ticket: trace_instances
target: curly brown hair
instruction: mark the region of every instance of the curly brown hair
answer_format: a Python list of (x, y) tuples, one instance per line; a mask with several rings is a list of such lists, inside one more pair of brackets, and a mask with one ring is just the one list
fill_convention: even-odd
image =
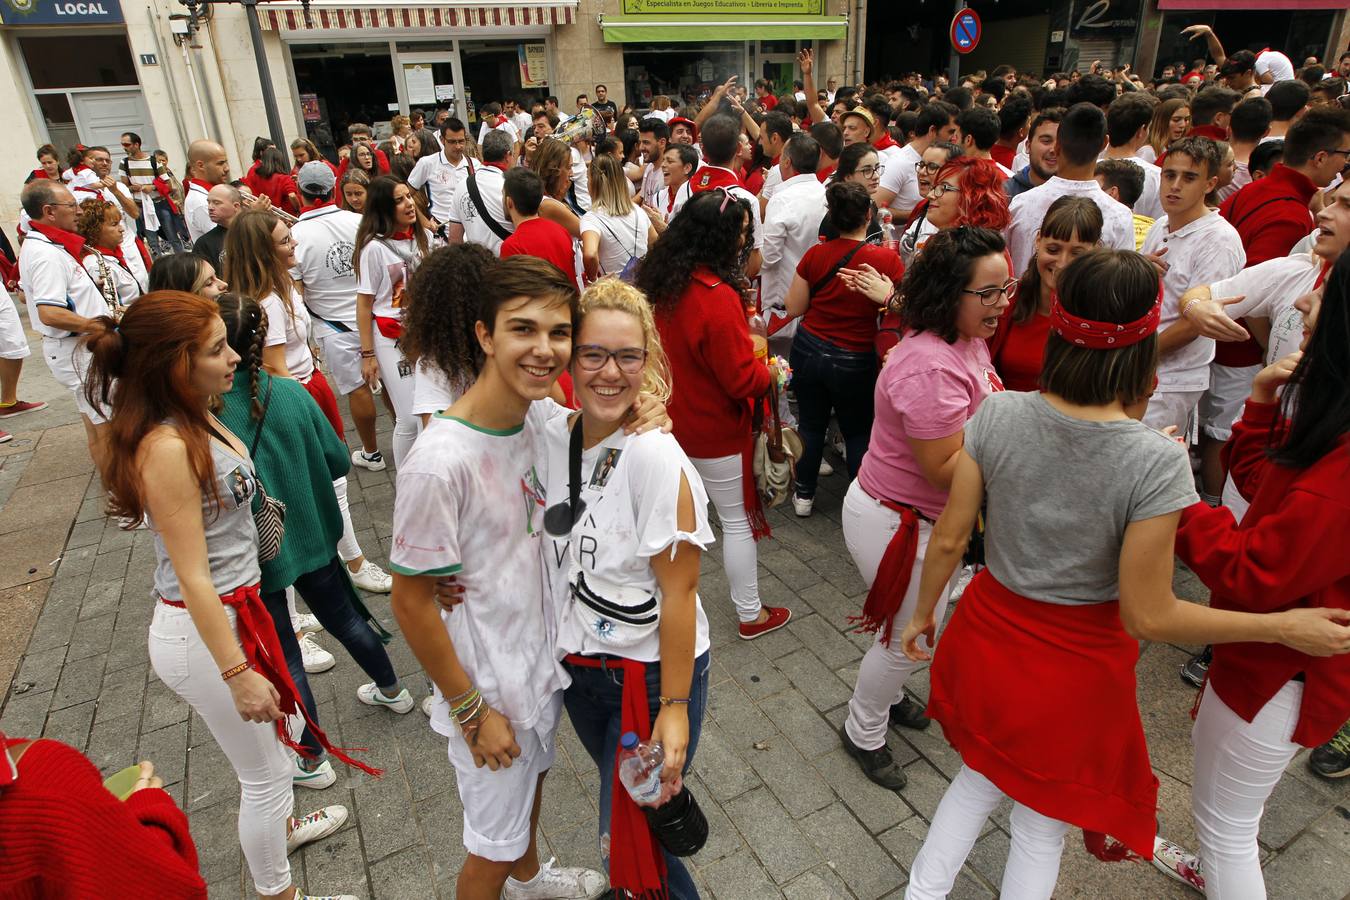
[(89, 198), (80, 203), (75, 232), (84, 237), (89, 244), (96, 246), (100, 245), (99, 236), (102, 228), (105, 224), (108, 210), (115, 210), (120, 217), (120, 212), (114, 204), (101, 198)]
[(906, 326), (917, 332), (930, 331), (952, 345), (958, 338), (956, 320), (962, 295), (977, 261), (986, 256), (1005, 253), (1005, 243), (999, 232), (989, 229), (965, 226), (941, 230), (930, 238), (924, 249), (905, 272), (898, 291), (901, 316)]
[(462, 391), (471, 384), (485, 357), (473, 329), (478, 317), (478, 298), (486, 292), (485, 277), (497, 260), (492, 253), (480, 244), (460, 243), (437, 249), (425, 257), (409, 278), (405, 289), (400, 346), (409, 360), (423, 359), (446, 374), (455, 388)]

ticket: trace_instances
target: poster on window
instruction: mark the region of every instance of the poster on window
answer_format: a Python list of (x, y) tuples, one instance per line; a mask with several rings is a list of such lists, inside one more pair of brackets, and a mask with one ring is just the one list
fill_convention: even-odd
[(432, 104), (436, 103), (434, 74), (431, 64), (404, 64), (404, 71), (409, 104), (420, 104), (425, 103)]
[(521, 86), (525, 88), (548, 87), (548, 69), (545, 43), (518, 44), (518, 53), (520, 72)]
[(321, 120), (321, 114), (319, 102), (317, 94), (300, 94), (300, 104), (302, 111), (304, 122), (317, 122)]

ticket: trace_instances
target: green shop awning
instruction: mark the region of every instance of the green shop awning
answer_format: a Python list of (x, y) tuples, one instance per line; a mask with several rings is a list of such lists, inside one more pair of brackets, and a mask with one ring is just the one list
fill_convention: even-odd
[(801, 39), (825, 40), (844, 39), (847, 35), (847, 17), (823, 15), (776, 17), (723, 17), (615, 16), (603, 15), (600, 21), (605, 42), (630, 43), (700, 42), (748, 40)]

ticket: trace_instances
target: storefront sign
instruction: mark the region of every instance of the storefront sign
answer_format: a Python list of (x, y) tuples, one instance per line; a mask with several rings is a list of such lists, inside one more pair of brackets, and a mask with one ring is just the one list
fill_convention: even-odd
[(321, 120), (321, 112), (318, 98), (316, 94), (309, 93), (300, 95), (300, 104), (302, 111), (304, 122), (317, 122)]
[(9, 26), (36, 25), (73, 25), (118, 24), (125, 22), (119, 0), (0, 0), (0, 21)]
[(435, 103), (436, 99), (433, 67), (429, 64), (404, 64), (404, 73), (409, 104)]
[(546, 48), (545, 43), (518, 44), (518, 53), (520, 72), (521, 86), (526, 88), (543, 87), (548, 87), (548, 70)]
[(623, 0), (621, 12), (625, 15), (688, 15), (709, 16), (726, 15), (733, 16), (756, 15), (787, 16), (813, 16), (826, 14), (825, 0)]
[(1075, 11), (1070, 34), (1079, 41), (1116, 36), (1133, 36), (1137, 28), (1141, 9), (1140, 0), (1091, 0)]

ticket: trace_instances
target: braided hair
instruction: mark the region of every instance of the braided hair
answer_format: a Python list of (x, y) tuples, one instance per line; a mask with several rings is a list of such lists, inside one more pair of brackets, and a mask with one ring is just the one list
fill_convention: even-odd
[(241, 358), (239, 366), (247, 370), (250, 378), (249, 385), (250, 411), (251, 418), (260, 421), (263, 415), (263, 408), (260, 396), (259, 385), (267, 327), (266, 314), (256, 299), (242, 293), (228, 292), (217, 296), (216, 302), (227, 331), (227, 343)]

